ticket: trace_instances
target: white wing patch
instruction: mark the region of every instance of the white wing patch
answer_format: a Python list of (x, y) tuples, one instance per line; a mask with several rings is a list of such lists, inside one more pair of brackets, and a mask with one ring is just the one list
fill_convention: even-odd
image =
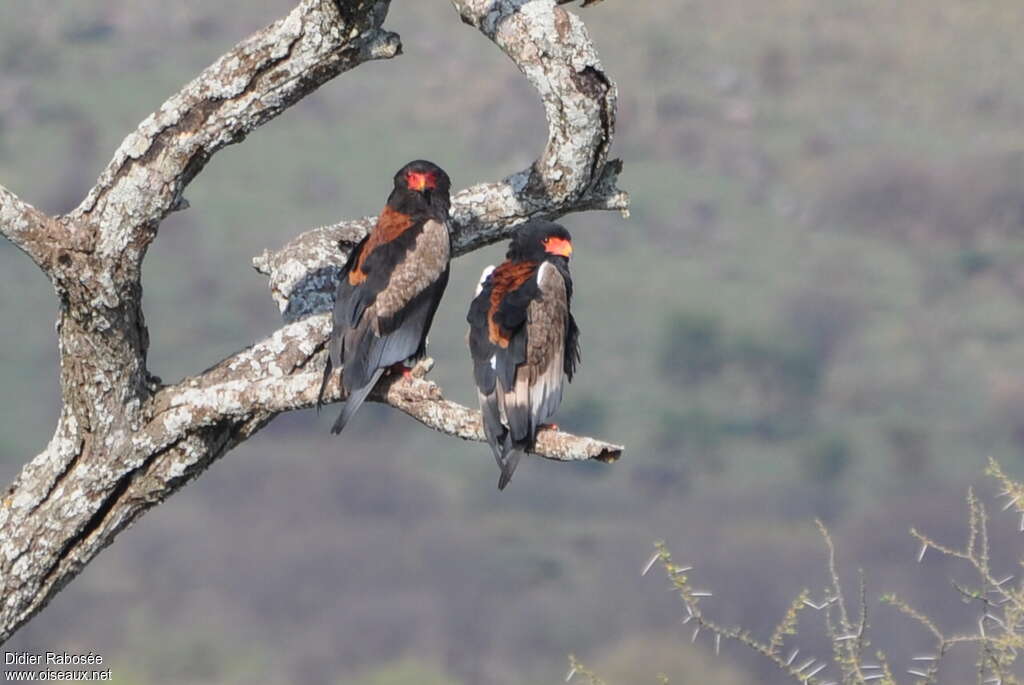
[(543, 289), (544, 283), (556, 275), (561, 281), (561, 277), (558, 273), (556, 267), (545, 260), (537, 271), (536, 279), (539, 286)]
[(475, 295), (479, 295), (482, 291), (485, 283), (495, 269), (495, 265), (489, 265), (483, 270), (479, 280), (475, 291)]

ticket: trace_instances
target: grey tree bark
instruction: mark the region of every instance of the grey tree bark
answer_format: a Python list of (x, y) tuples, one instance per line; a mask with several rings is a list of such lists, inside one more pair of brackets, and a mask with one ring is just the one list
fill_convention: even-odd
[[(390, 0), (303, 0), (289, 15), (239, 43), (150, 115), (125, 139), (87, 197), (69, 215), (47, 216), (0, 186), (0, 233), (26, 253), (50, 278), (59, 302), (58, 344), (63, 407), (52, 440), (24, 469), (0, 501), (0, 644), (42, 608), (127, 526), (283, 412), (315, 405), (336, 273), (350, 249), (372, 225), (371, 218), (349, 221), (304, 232), (278, 252), (267, 252), (253, 261), (259, 271), (269, 276), (271, 292), (285, 319), (284, 326), (268, 338), (175, 385), (163, 385), (147, 371), (148, 336), (142, 307), (141, 264), (163, 218), (188, 206), (181, 193), (216, 151), (237, 141), (333, 77), (364, 62), (401, 54), (400, 37), (382, 28)], [(451, 0), (462, 21), (480, 30), (509, 56), (540, 94), (549, 121), (549, 141), (532, 167), (498, 182), (478, 184), (454, 195), (454, 251), (460, 255), (507, 237), (524, 221), (592, 209), (628, 210), (629, 197), (615, 186), (621, 163), (608, 157), (614, 129), (617, 88), (605, 74), (581, 20), (551, 0)], [(417, 366), (413, 379), (382, 382), (370, 398), (401, 410), (434, 430), (466, 440), (483, 440), (478, 412), (445, 400), (439, 387), (423, 378), (431, 364)], [(539, 435), (535, 452), (552, 459), (615, 461), (623, 447), (548, 429)], [(328, 387), (330, 401), (342, 399), (338, 382)]]

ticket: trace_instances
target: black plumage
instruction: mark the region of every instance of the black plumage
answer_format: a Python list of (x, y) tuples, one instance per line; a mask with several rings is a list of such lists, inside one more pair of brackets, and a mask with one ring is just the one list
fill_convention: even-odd
[(538, 431), (556, 412), (561, 401), (564, 383), (572, 380), (579, 358), (579, 332), (570, 308), (573, 291), (568, 261), (572, 250), (570, 235), (561, 225), (537, 220), (519, 229), (502, 265), (486, 269), (466, 319), (470, 326), (469, 341), (485, 434), (501, 472), (498, 488), (504, 489), (514, 472), (523, 452), (532, 448)]
[(389, 367), (414, 361), (425, 354), (426, 338), (449, 278), (450, 242), (449, 227), (450, 181), (446, 173), (431, 162), (419, 160), (408, 164), (395, 174), (393, 190), (373, 230), (353, 250), (339, 277), (328, 360), (325, 367), (317, 405), (321, 406), (324, 391), (333, 369), (341, 368), (346, 402), (331, 431), (338, 434), (358, 409), (381, 376)]

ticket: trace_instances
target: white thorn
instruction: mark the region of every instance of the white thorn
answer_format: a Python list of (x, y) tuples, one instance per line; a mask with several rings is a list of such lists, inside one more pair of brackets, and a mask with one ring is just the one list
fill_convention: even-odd
[(716, 656), (720, 654), (721, 633), (716, 633), (715, 642), (715, 652)]
[(712, 597), (714, 593), (706, 591), (700, 591), (698, 592), (692, 592), (691, 595), (693, 597)]
[(642, 577), (646, 575), (658, 560), (661, 556), (660, 551), (653, 556), (649, 560), (644, 567), (641, 574)]
[(929, 546), (928, 543), (923, 543), (920, 551), (917, 558), (918, 564), (922, 561)]
[(908, 669), (907, 673), (913, 675), (923, 678), (929, 678), (928, 674), (914, 669)]
[(785, 663), (787, 667), (791, 665), (794, 660), (799, 652), (799, 648), (796, 648), (791, 654)]
[(850, 634), (837, 637), (833, 640), (836, 642), (846, 641), (855, 639), (859, 638), (857, 634)]
[(860, 668), (863, 669), (876, 670), (881, 668), (881, 666), (880, 665), (870, 664), (861, 664)]
[(872, 674), (863, 676), (862, 679), (864, 682), (877, 679), (885, 677), (883, 673), (876, 673), (878, 674)]
[(692, 636), (691, 640), (691, 644), (695, 642), (698, 636), (701, 629), (702, 628), (698, 625), (695, 629)]
[(990, 613), (986, 613), (983, 617), (988, 619), (996, 623), (1000, 626), (1005, 629), (1006, 628), (1005, 624), (1002, 620), (995, 616)]
[(695, 617), (691, 614), (683, 618), (682, 620), (682, 624), (685, 625), (689, 623), (689, 622)]
[(1003, 506), (1002, 511), (1005, 511), (1012, 507), (1020, 498), (1020, 494), (1011, 499)]
[(577, 672), (577, 670), (574, 666), (568, 673), (566, 677), (564, 682), (570, 682)]
[(1015, 576), (1011, 575), (995, 583), (995, 586), (998, 587), (1013, 579), (1014, 577)]
[(921, 656), (916, 656), (911, 659), (914, 661), (935, 661), (938, 657), (935, 655), (919, 655)]
[(827, 667), (827, 663), (821, 663), (818, 667), (806, 674), (805, 676), (808, 680)]
[(676, 575), (677, 574), (682, 574), (690, 571), (693, 570), (693, 566), (686, 566), (675, 570)]
[(811, 658), (802, 665), (796, 669), (796, 674), (801, 672), (816, 662), (816, 658)]
[(987, 637), (985, 632), (984, 625), (984, 615), (978, 621), (979, 633), (982, 638)]

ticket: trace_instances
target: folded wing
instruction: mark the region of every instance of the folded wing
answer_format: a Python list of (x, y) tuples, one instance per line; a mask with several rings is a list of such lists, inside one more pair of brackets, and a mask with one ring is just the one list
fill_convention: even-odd
[(557, 268), (548, 262), (506, 262), (485, 277), (466, 317), (470, 325), (469, 342), (482, 414), (484, 431), (502, 473), (499, 485), (500, 490), (509, 482), (523, 450), (532, 446), (538, 429), (555, 413), (561, 401), (564, 382), (574, 369), (578, 356), (574, 323), (569, 312), (569, 293), (566, 280)]
[(338, 433), (357, 410), (384, 371), (391, 365), (420, 357), (425, 353), (426, 336), (448, 281), (450, 244), (447, 227), (433, 219), (415, 221), (386, 207), (373, 232), (354, 250), (341, 274), (334, 311), (334, 325), (330, 345), (330, 356), (321, 388), (321, 396), (332, 367), (343, 366), (342, 384), (347, 394), (346, 404), (331, 431)]

